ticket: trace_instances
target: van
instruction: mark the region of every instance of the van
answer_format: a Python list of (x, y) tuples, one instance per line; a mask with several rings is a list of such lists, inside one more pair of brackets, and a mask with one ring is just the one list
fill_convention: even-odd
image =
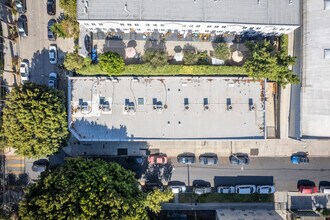
[(330, 194), (330, 186), (322, 186), (321, 185), (320, 190), (321, 193)]

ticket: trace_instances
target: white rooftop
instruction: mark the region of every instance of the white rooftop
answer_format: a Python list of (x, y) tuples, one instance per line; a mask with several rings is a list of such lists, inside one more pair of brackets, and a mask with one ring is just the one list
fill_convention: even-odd
[(265, 24), (269, 25), (273, 24), (284, 25), (300, 25), (300, 0), (288, 0), (259, 0), (260, 4), (255, 0), (167, 0), (128, 0), (124, 1), (120, 0), (77, 0), (77, 16), (78, 20), (116, 20), (167, 21), (216, 22)]
[(304, 31), (303, 60), (304, 65), (303, 68), (302, 90), (301, 119), (301, 128), (302, 136), (307, 137), (330, 137), (330, 71), (330, 61), (327, 49), (330, 49), (330, 43), (329, 39), (330, 33), (330, 27), (329, 23), (330, 17), (330, 8), (328, 8), (329, 1), (319, 0), (315, 0), (311, 1), (306, 1), (306, 18), (307, 20)]
[[(80, 140), (91, 141), (105, 141), (110, 140), (117, 141), (163, 139), (182, 140), (205, 139), (256, 139), (264, 138), (264, 122), (265, 118), (264, 103), (264, 81), (253, 81), (249, 79), (210, 77), (149, 77), (136, 79), (129, 77), (121, 77), (116, 80), (104, 77), (70, 77), (69, 82), (69, 123), (71, 132)], [(105, 105), (100, 106), (100, 98)]]

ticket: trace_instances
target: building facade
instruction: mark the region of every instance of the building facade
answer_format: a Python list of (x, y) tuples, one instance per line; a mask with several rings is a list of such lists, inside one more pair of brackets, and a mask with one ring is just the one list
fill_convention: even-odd
[(82, 0), (77, 2), (77, 17), (79, 24), (93, 32), (101, 31), (106, 33), (119, 32), (129, 33), (132, 32), (137, 33), (156, 32), (165, 34), (170, 33), (189, 34), (187, 33), (222, 34), (231, 34), (240, 35), (246, 33), (252, 34), (275, 35), (288, 34), (300, 25), (300, 0), (179, 0), (181, 1), (167, 0), (163, 1), (157, 0), (128, 0), (124, 2), (119, 0), (105, 1), (107, 0)]

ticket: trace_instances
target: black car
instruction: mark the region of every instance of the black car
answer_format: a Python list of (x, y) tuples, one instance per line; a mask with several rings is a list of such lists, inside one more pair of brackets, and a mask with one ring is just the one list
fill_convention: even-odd
[(164, 191), (164, 187), (162, 183), (161, 182), (155, 183), (150, 182), (146, 182), (144, 188), (145, 191), (148, 192), (152, 191), (156, 189), (159, 189), (160, 191)]
[(231, 164), (242, 165), (249, 164), (250, 162), (250, 160), (247, 154), (232, 154), (229, 158), (229, 160)]
[(177, 161), (182, 164), (195, 164), (195, 162), (196, 158), (194, 154), (182, 154), (177, 157)]
[(56, 20), (54, 19), (50, 19), (47, 26), (48, 38), (50, 41), (55, 41), (56, 39), (56, 33), (55, 33), (51, 31), (51, 27), (55, 24), (56, 24)]
[(142, 156), (130, 156), (126, 157), (126, 162), (129, 163), (138, 165), (142, 165), (145, 164), (146, 160), (146, 157)]
[(56, 7), (55, 0), (47, 0), (47, 13), (50, 15), (55, 15), (56, 13)]
[(21, 37), (25, 37), (28, 36), (28, 30), (27, 21), (27, 17), (25, 15), (21, 15), (18, 19), (17, 22), (17, 26), (19, 34)]
[(202, 156), (201, 154), (199, 158), (200, 164), (205, 165), (216, 165), (218, 162), (218, 158), (216, 154), (203, 154)]

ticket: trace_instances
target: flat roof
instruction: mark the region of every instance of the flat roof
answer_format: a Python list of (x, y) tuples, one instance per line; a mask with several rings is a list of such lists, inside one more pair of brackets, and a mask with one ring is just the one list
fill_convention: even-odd
[[(257, 0), (193, 0), (128, 0), (124, 1), (120, 0), (79, 0), (77, 3), (77, 16), (78, 20), (117, 20), (156, 21), (176, 21), (199, 22), (213, 22), (259, 24), (300, 25), (300, 0), (293, 0), (291, 5), (288, 0), (260, 0), (259, 6)], [(127, 6), (125, 10), (125, 3)]]
[(307, 137), (330, 137), (330, 70), (330, 59), (325, 57), (326, 53), (325, 49), (330, 49), (330, 43), (329, 39), (330, 33), (330, 28), (329, 24), (330, 16), (330, 10), (325, 10), (325, 0), (315, 0), (313, 1), (306, 1), (305, 9), (306, 19), (304, 22), (303, 37), (303, 70), (302, 87), (301, 91), (302, 95), (301, 114), (301, 128), (302, 136)]
[[(264, 90), (265, 82), (248, 79), (213, 77), (121, 77), (116, 79), (104, 77), (69, 77), (68, 83), (69, 125), (70, 130), (78, 139), (88, 141), (103, 141), (112, 140), (116, 141), (139, 140), (187, 140), (210, 139), (259, 139), (264, 138), (265, 119)], [(99, 98), (104, 104), (110, 108), (102, 109)]]

